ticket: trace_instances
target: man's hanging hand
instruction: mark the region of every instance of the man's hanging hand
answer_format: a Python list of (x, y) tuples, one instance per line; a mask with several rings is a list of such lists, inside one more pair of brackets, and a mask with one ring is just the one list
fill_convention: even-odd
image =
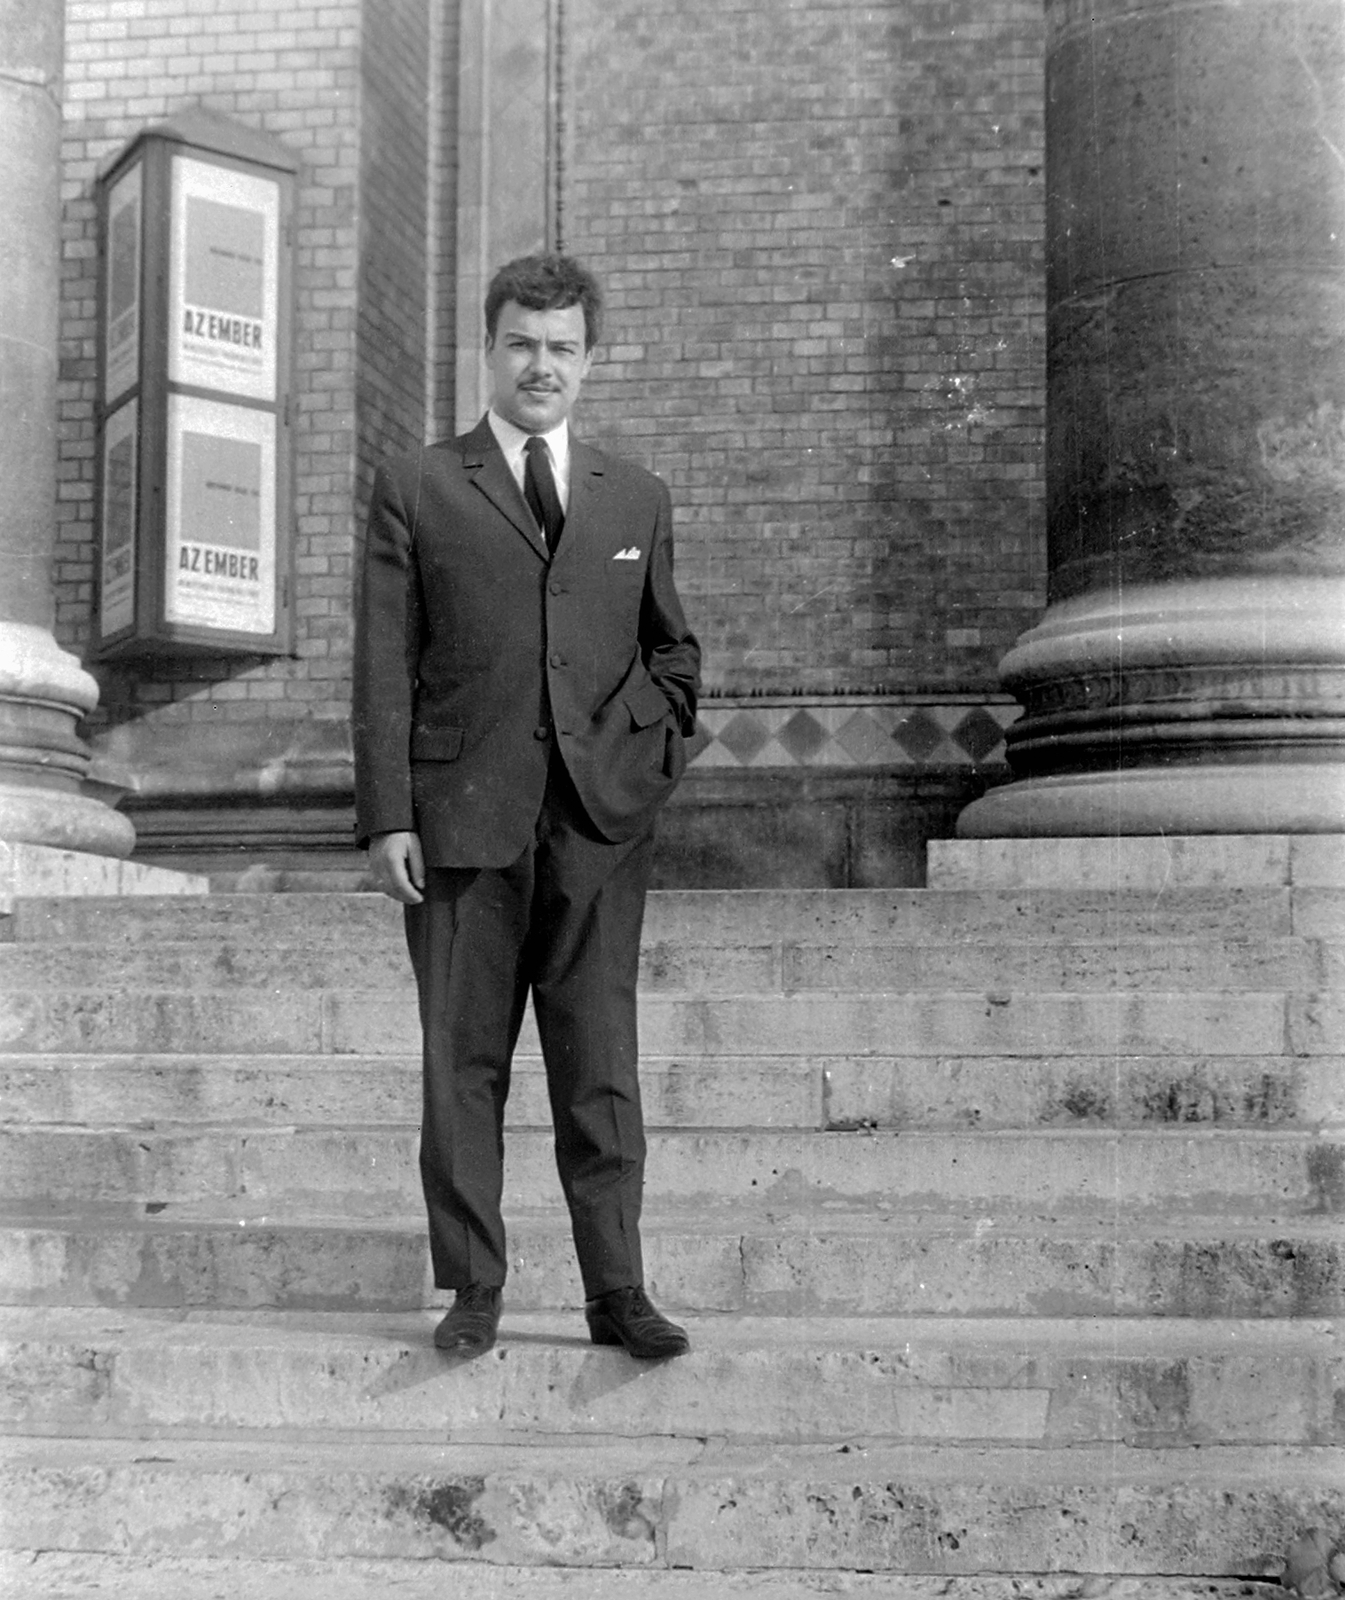
[(375, 835), (370, 842), (368, 856), (370, 871), (376, 888), (393, 899), (406, 904), (422, 903), (425, 878), (423, 851), (418, 835), (409, 831), (395, 831)]

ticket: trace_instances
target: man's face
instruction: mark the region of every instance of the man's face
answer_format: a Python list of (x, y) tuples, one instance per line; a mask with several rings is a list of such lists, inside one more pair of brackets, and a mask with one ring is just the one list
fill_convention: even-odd
[(511, 300), (500, 308), (494, 337), (486, 340), (487, 363), (492, 376), (494, 409), (506, 420), (529, 433), (547, 432), (569, 416), (591, 364), (593, 354), (585, 348), (585, 318), (581, 305), (549, 310), (528, 309)]

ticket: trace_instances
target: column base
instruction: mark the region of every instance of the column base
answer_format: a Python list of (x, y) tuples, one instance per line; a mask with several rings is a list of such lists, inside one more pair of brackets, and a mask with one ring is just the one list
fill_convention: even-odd
[(79, 719), (97, 704), (97, 683), (74, 656), (60, 648), (48, 630), (32, 624), (0, 621), (0, 839), (117, 858), (129, 856), (136, 842), (133, 823), (99, 798), (81, 791), (90, 769), (90, 751), (76, 732)]
[(1274, 574), (1124, 586), (1054, 603), (1000, 663), (1004, 684), (1022, 700), (1025, 715), (1006, 731), (1007, 758), (1016, 780), (988, 793), (961, 816), (956, 832), (966, 838), (1186, 834), (1328, 834), (1345, 828), (1345, 578)]
[(1196, 766), (1139, 767), (1112, 772), (1059, 774), (1021, 780), (990, 791), (960, 814), (956, 829), (959, 838), (1020, 838), (1176, 834), (1321, 834), (1345, 832), (1345, 764), (1328, 761), (1317, 763), (1214, 763)]
[(126, 858), (134, 850), (136, 837), (132, 821), (102, 802), (77, 793), (0, 784), (0, 841), (44, 846), (59, 850), (76, 851), (98, 857)]

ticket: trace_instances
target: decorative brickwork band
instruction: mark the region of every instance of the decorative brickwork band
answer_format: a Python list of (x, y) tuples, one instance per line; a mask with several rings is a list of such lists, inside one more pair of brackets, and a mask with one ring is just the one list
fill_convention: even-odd
[(697, 768), (803, 767), (829, 770), (899, 768), (911, 770), (954, 767), (983, 768), (1003, 764), (1005, 728), (1020, 714), (1017, 706), (1007, 702), (868, 700), (800, 699), (712, 701), (702, 704), (697, 722), (705, 741), (693, 758)]

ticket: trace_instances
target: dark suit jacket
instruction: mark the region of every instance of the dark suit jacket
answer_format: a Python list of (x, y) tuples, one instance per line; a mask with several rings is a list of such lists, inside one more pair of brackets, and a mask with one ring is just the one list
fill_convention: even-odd
[(551, 750), (558, 748), (589, 818), (602, 836), (616, 843), (640, 832), (680, 778), (686, 761), (682, 741), (694, 728), (700, 654), (674, 588), (670, 496), (654, 475), (571, 439), (570, 490), (563, 537), (551, 557), (485, 419), (470, 434), (396, 458), (377, 473), (371, 505), (356, 634), (353, 711), (358, 843), (381, 831), (417, 831), (429, 866), (504, 867), (529, 844), (542, 801)]

